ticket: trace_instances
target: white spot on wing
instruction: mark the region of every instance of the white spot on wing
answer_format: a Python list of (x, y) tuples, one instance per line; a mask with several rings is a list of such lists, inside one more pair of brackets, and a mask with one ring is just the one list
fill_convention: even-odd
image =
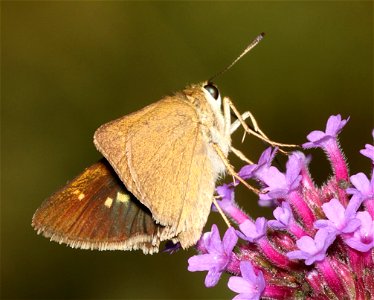
[(80, 193), (78, 197), (79, 200), (82, 200), (85, 196), (85, 194), (84, 193)]
[(118, 201), (122, 203), (125, 203), (129, 201), (130, 200), (130, 196), (127, 194), (122, 193), (118, 192), (117, 194), (116, 201)]
[(107, 198), (104, 203), (105, 206), (109, 208), (112, 206), (113, 200), (112, 198), (108, 197)]

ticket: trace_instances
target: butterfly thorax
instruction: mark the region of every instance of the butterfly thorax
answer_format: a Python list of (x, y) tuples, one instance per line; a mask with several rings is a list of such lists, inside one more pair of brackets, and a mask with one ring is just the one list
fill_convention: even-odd
[[(192, 85), (183, 90), (183, 93), (188, 101), (193, 104), (197, 113), (199, 121), (201, 125), (201, 131), (207, 142), (217, 144), (226, 156), (228, 155), (231, 145), (231, 136), (225, 132), (225, 121), (221, 107), (221, 98), (215, 99), (209, 95), (209, 94), (204, 88), (205, 83), (199, 83), (201, 84)], [(209, 156), (213, 166), (217, 175), (224, 173), (225, 169), (226, 169), (222, 161), (211, 147), (209, 147)]]

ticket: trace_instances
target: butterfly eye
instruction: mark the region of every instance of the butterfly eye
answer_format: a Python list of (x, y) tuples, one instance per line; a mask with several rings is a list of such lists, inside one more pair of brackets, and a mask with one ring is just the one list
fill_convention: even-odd
[(210, 94), (214, 99), (218, 100), (219, 96), (219, 92), (216, 86), (215, 87), (212, 83), (208, 83), (208, 84), (203, 87), (210, 93)]

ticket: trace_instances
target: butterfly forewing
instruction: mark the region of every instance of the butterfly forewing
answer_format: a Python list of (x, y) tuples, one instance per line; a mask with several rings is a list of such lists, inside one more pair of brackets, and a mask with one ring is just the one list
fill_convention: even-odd
[(159, 242), (165, 228), (154, 221), (149, 210), (136, 199), (125, 187), (111, 167), (103, 158), (102, 160), (91, 166), (46, 200), (36, 212), (33, 218), (33, 227), (45, 236), (60, 243), (65, 243), (75, 248), (107, 250), (122, 250), (141, 249), (146, 253), (158, 252)]
[(126, 116), (104, 125), (95, 133), (95, 144), (116, 170), (118, 175), (132, 193), (136, 195), (151, 211), (154, 218), (163, 225), (170, 226), (176, 235), (184, 248), (196, 243), (206, 222), (210, 209), (214, 190), (215, 178), (212, 172), (212, 166), (207, 154), (207, 144), (203, 137), (203, 130), (195, 109), (191, 103), (170, 97), (157, 102), (157, 107)]

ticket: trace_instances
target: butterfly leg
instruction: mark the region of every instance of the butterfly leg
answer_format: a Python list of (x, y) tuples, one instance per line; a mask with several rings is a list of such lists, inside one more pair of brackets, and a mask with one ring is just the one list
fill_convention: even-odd
[(251, 160), (246, 157), (241, 151), (237, 149), (232, 146), (230, 148), (233, 153), (240, 159), (245, 162), (249, 164), (254, 164)]
[[(239, 127), (241, 124), (239, 120), (237, 120), (232, 123), (231, 122), (231, 111), (229, 101), (227, 101), (225, 97), (223, 100), (223, 108), (225, 127), (225, 135), (226, 137), (230, 137), (232, 133), (236, 131)], [(245, 162), (249, 164), (253, 164), (253, 162), (249, 159), (240, 151), (232, 146), (230, 146), (231, 151), (239, 158)], [(249, 117), (250, 117), (250, 114), (251, 113), (247, 112), (242, 115), (242, 119), (245, 120)], [(244, 140), (244, 135), (243, 138)]]
[(253, 130), (259, 133), (265, 137), (267, 137), (265, 135), (260, 129), (252, 113), (248, 111), (244, 112), (241, 116), (241, 119), (238, 118), (237, 120), (232, 123), (231, 122), (231, 111), (230, 104), (233, 104), (232, 103), (229, 98), (225, 97), (223, 100), (223, 104), (225, 120), (226, 129), (226, 133), (231, 135), (232, 134), (239, 128), (243, 121), (244, 121), (249, 118), (250, 118), (253, 128)]
[(226, 101), (226, 97), (224, 97), (223, 100), (223, 111), (225, 128), (224, 132), (226, 137), (230, 137), (232, 132), (231, 129), (231, 112), (230, 105), (228, 101)]
[(227, 225), (229, 227), (231, 227), (231, 224), (227, 217), (217, 202), (216, 198), (214, 196), (213, 198), (213, 202), (218, 211), (222, 217), (224, 221)]
[[(252, 120), (252, 114), (248, 111), (241, 115), (243, 121), (244, 121), (248, 118), (251, 117), (251, 121), (253, 125), (254, 131), (258, 132), (259, 129), (257, 123), (252, 121), (255, 119)], [(232, 134), (240, 127), (241, 123), (239, 119), (238, 119), (232, 123), (230, 127), (230, 133)]]
[(227, 170), (233, 177), (239, 181), (250, 190), (257, 194), (261, 193), (260, 192), (259, 190), (255, 188), (250, 185), (235, 172), (234, 168), (230, 163), (224, 153), (218, 145), (219, 144), (212, 143), (212, 145), (214, 149), (217, 154), (221, 159), (225, 166)]
[[(251, 113), (247, 112), (242, 115), (239, 112), (229, 98), (225, 97), (223, 100), (223, 106), (225, 107), (229, 106), (234, 113), (238, 119), (238, 120), (233, 123), (232, 125), (230, 124), (230, 133), (236, 130), (239, 126), (238, 124), (240, 123), (246, 132), (253, 135), (269, 144), (274, 147), (276, 146), (281, 147), (298, 147), (298, 145), (290, 144), (286, 144), (275, 142), (269, 139), (259, 128), (255, 119)], [(252, 129), (246, 124), (244, 120), (249, 117), (250, 118), (253, 125), (254, 129)], [(233, 131), (231, 131), (232, 127)], [(244, 116), (245, 118), (241, 117)]]

